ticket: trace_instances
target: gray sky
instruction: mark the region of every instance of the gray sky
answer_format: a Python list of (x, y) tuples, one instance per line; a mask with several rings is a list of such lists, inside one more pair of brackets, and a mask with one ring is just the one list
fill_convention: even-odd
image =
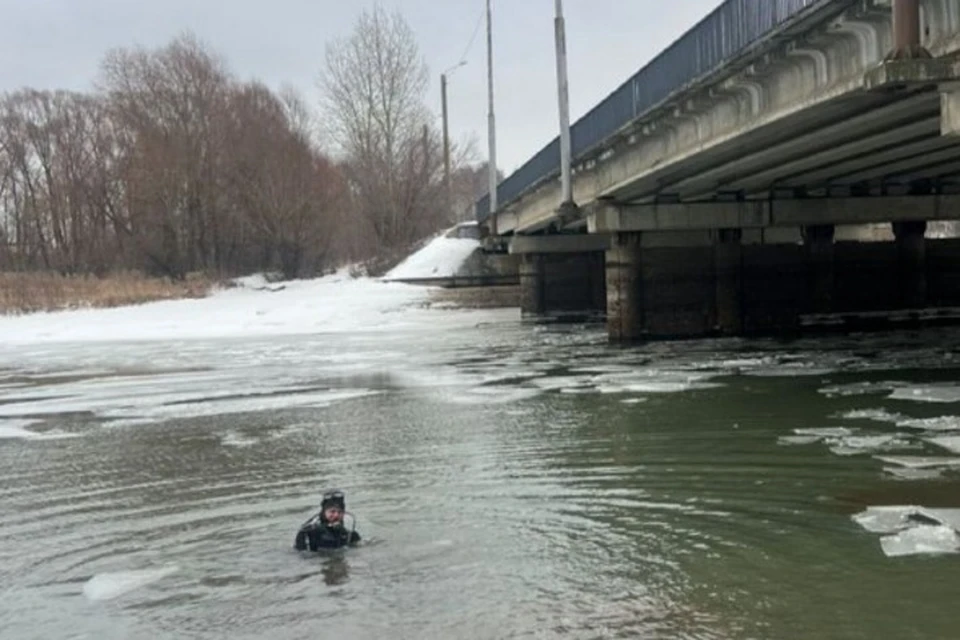
[[(84, 90), (96, 79), (103, 54), (111, 48), (134, 45), (159, 46), (188, 29), (223, 56), (234, 73), (242, 79), (257, 78), (276, 88), (286, 83), (297, 87), (312, 104), (317, 104), (316, 77), (323, 64), (325, 42), (349, 34), (362, 7), (372, 6), (374, 0), (0, 0), (0, 92), (25, 87)], [(566, 0), (571, 116), (574, 121), (720, 3), (715, 0)], [(553, 43), (553, 0), (494, 0), (494, 53), (498, 164), (508, 175), (557, 134), (556, 77)], [(417, 35), (422, 53), (431, 69), (430, 106), (440, 113), (439, 74), (459, 61), (484, 10), (484, 0), (380, 0), (384, 7), (401, 11)], [(468, 64), (452, 73), (448, 90), (451, 132), (454, 140), (476, 139), (479, 155), (486, 158), (486, 70), (485, 33), (482, 25), (467, 56)]]

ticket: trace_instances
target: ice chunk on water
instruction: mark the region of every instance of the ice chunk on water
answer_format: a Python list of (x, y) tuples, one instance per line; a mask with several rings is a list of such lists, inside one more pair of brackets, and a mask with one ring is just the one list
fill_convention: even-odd
[(838, 417), (842, 419), (859, 420), (870, 420), (879, 422), (896, 423), (906, 418), (902, 415), (888, 412), (886, 409), (880, 408), (874, 409), (853, 410), (840, 414)]
[(860, 436), (851, 436), (840, 438), (827, 438), (826, 443), (830, 446), (830, 450), (837, 455), (855, 455), (882, 450), (893, 450), (909, 448), (915, 446), (909, 440), (905, 439), (899, 434), (886, 434), (884, 435)]
[(960, 551), (960, 536), (952, 527), (944, 525), (920, 525), (895, 534), (881, 538), (881, 546), (886, 556), (893, 557), (922, 554), (938, 554), (955, 553)]
[(869, 532), (885, 534), (881, 539), (881, 546), (885, 555), (891, 557), (920, 554), (960, 553), (960, 509), (934, 509), (917, 506), (875, 506), (853, 516), (853, 520)]
[(927, 441), (950, 451), (953, 453), (960, 454), (960, 436), (941, 436), (939, 437), (928, 438)]
[(220, 435), (221, 443), (225, 446), (244, 448), (253, 446), (260, 441), (256, 438), (248, 436), (236, 431), (229, 431)]
[(816, 443), (829, 438), (836, 438), (850, 436), (854, 433), (851, 429), (844, 427), (825, 427), (823, 428), (797, 428), (792, 431), (797, 435), (789, 436), (782, 436), (778, 438), (778, 444), (785, 445), (807, 445)]
[(156, 582), (176, 572), (179, 568), (174, 566), (160, 568), (97, 574), (83, 585), (83, 593), (89, 600), (98, 601), (113, 599), (131, 591)]
[(922, 468), (900, 467), (884, 467), (883, 470), (890, 475), (902, 480), (930, 480), (939, 478), (943, 476), (944, 469), (940, 468)]
[(826, 387), (820, 389), (819, 392), (829, 397), (840, 397), (855, 396), (884, 393), (906, 386), (908, 383), (897, 381), (884, 381), (880, 382), (862, 382), (843, 385), (834, 385)]
[(781, 436), (778, 440), (778, 444), (785, 445), (807, 445), (817, 443), (822, 439), (821, 436), (815, 435), (799, 435), (795, 436)]
[(960, 430), (960, 417), (956, 416), (942, 416), (938, 417), (923, 419), (903, 419), (897, 422), (897, 426), (901, 427), (927, 430), (934, 431), (947, 431)]
[(855, 433), (851, 429), (844, 427), (823, 427), (819, 428), (798, 428), (794, 429), (794, 433), (801, 436), (810, 436), (819, 438), (842, 437), (852, 436)]
[(816, 376), (822, 376), (834, 373), (838, 370), (832, 367), (819, 367), (811, 364), (785, 365), (782, 364), (765, 368), (762, 367), (744, 372), (749, 376), (775, 378), (773, 377)]
[(941, 384), (937, 385), (929, 384), (924, 385), (915, 385), (898, 388), (894, 390), (889, 397), (893, 399), (937, 403), (955, 403), (960, 402), (960, 386), (953, 384)]
[(54, 440), (79, 437), (79, 435), (53, 430), (45, 432), (37, 432), (27, 428), (39, 424), (37, 421), (4, 419), (0, 418), (0, 440), (11, 439), (30, 440), (34, 441), (47, 440)]
[(906, 506), (873, 506), (860, 513), (853, 516), (853, 520), (869, 532), (878, 533), (895, 533), (908, 526), (908, 517), (917, 511), (920, 507)]
[(960, 458), (948, 457), (918, 456), (874, 456), (880, 461), (906, 468), (919, 469), (925, 469), (955, 467), (960, 467)]

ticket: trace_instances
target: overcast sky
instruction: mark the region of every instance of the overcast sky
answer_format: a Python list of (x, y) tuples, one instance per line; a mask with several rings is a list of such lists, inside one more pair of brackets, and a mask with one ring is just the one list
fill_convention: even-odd
[[(103, 54), (111, 48), (134, 45), (159, 46), (188, 29), (224, 57), (235, 74), (243, 79), (258, 78), (276, 89), (287, 83), (298, 88), (312, 104), (317, 104), (317, 76), (323, 62), (325, 44), (332, 39), (349, 34), (362, 7), (373, 6), (373, 0), (0, 0), (0, 92), (25, 87), (85, 90), (95, 81)], [(574, 121), (719, 4), (719, 0), (566, 0), (571, 115)], [(498, 160), (507, 175), (557, 135), (556, 76), (553, 42), (553, 0), (493, 0), (494, 54)], [(485, 0), (381, 0), (382, 7), (400, 10), (419, 39), (420, 49), (431, 71), (430, 106), (440, 113), (439, 74), (460, 61), (483, 14)], [(482, 24), (466, 57), (468, 64), (452, 73), (448, 90), (451, 134), (455, 140), (475, 139), (482, 160), (486, 158), (486, 71), (485, 32)]]

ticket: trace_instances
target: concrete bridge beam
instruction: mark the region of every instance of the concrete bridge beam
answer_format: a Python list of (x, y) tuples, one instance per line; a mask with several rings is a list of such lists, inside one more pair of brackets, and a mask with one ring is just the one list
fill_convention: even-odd
[(728, 228), (743, 229), (765, 229), (779, 227), (799, 227), (813, 225), (855, 225), (903, 221), (960, 220), (960, 195), (949, 194), (872, 197), (817, 197), (798, 199), (679, 203), (663, 203), (632, 205), (597, 204), (589, 210), (587, 222), (590, 233), (607, 234), (630, 232), (711, 230)]

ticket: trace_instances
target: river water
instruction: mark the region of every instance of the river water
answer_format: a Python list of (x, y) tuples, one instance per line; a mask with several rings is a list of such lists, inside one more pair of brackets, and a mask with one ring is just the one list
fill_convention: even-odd
[[(953, 330), (812, 339), (793, 342), (735, 340), (664, 343), (625, 349), (608, 346), (602, 327), (520, 323), (512, 310), (439, 315), (437, 324), (394, 331), (246, 339), (6, 346), (0, 355), (0, 638), (737, 638), (956, 638), (960, 632), (960, 565), (954, 508), (960, 507), (960, 332)], [(321, 556), (293, 551), (293, 535), (328, 487), (342, 487), (365, 544), (344, 553)], [(926, 509), (909, 519), (907, 506)]]

